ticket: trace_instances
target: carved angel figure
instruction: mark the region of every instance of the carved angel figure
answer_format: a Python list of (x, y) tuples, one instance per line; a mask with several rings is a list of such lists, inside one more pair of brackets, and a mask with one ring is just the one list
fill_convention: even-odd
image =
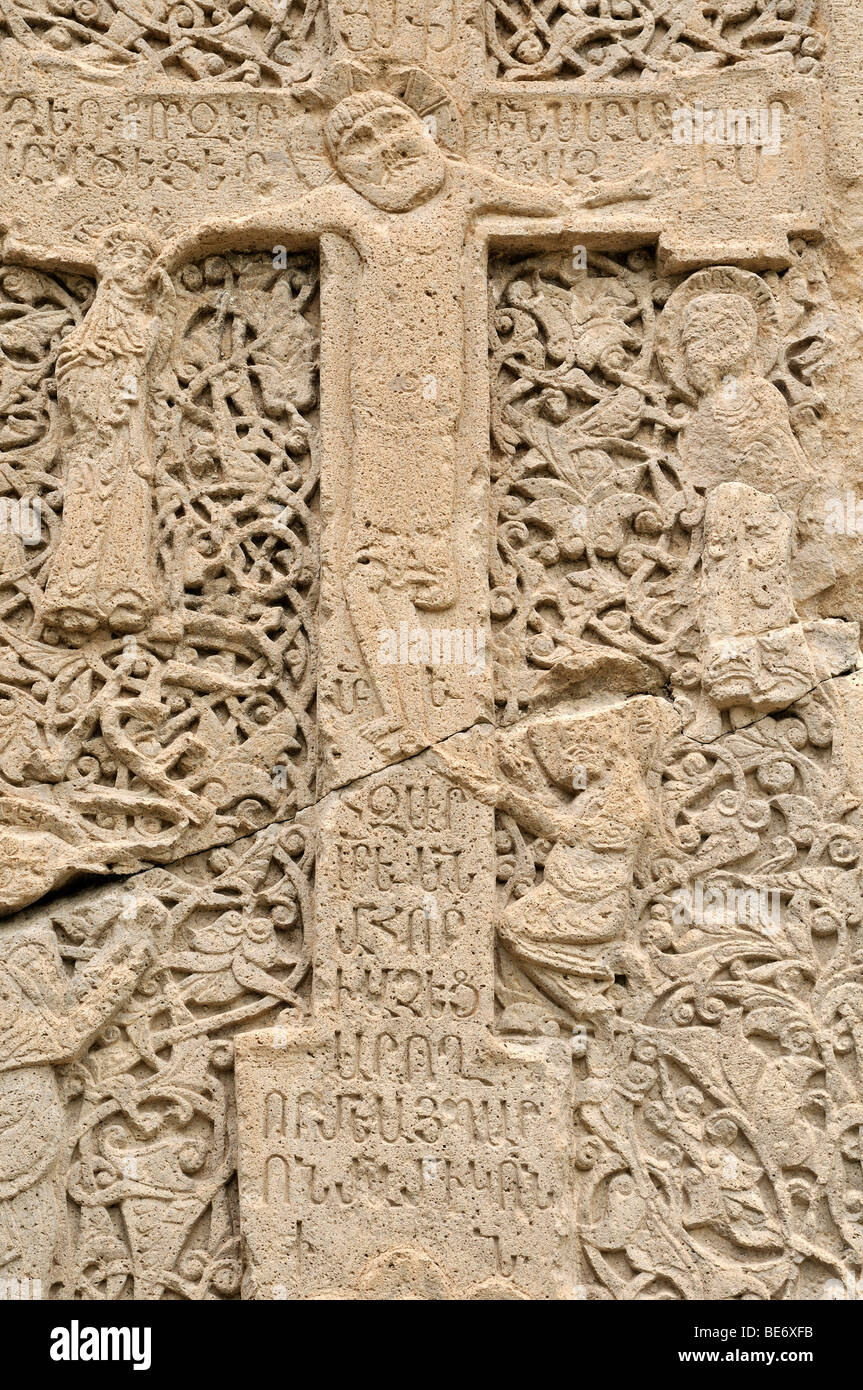
[(696, 486), (709, 488), (726, 481), (741, 481), (766, 492), (774, 491), (792, 505), (796, 505), (815, 474), (790, 428), (787, 405), (777, 388), (753, 368), (760, 327), (751, 301), (743, 294), (721, 291), (698, 294), (690, 300), (683, 312), (682, 335), (686, 376), (699, 394), (696, 409), (681, 435), (680, 448), (689, 476)]

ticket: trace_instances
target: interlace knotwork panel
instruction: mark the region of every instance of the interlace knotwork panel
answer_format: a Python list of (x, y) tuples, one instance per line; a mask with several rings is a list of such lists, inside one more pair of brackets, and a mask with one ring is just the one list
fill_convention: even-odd
[(791, 53), (799, 73), (817, 75), (824, 46), (823, 37), (813, 25), (816, 0), (716, 0), (712, 3), (666, 4), (651, 0), (539, 0), (485, 0), (486, 30), (492, 74), (511, 80), (546, 80), (550, 78), (635, 78), (685, 70), (704, 71), (755, 58)]
[(114, 78), (126, 81), (164, 79), (192, 82), (239, 82), (252, 87), (283, 87), (307, 77), (324, 47), (326, 8), (320, 0), (263, 0), (226, 0), (219, 6), (193, 0), (148, 0), (145, 4), (130, 5), (118, 0), (10, 0), (0, 15), (0, 38), (5, 35), (4, 54), (10, 61), (19, 56), (32, 58), (40, 68), (60, 74), (67, 72), (98, 79)]
[[(571, 1032), (576, 1060), (577, 1184), (584, 1283), (611, 1298), (822, 1298), (860, 1278), (863, 1255), (861, 1019), (863, 1003), (860, 781), (853, 739), (861, 712), (860, 685), (840, 677), (786, 711), (704, 745), (672, 729), (666, 701), (640, 696), (611, 711), (530, 720), (498, 738), (498, 1022), (504, 1033)], [(650, 739), (650, 724), (665, 726), (662, 740)]]
[(237, 1296), (242, 1272), (236, 1190), (236, 1132), (232, 1040), (239, 1029), (273, 1024), (275, 1040), (306, 1005), (308, 965), (304, 937), (312, 917), (313, 843), (304, 826), (270, 828), (171, 868), (149, 870), (118, 887), (89, 890), (21, 914), (0, 932), (2, 1042), (0, 1096), (5, 1111), (19, 1117), (0, 1132), (0, 1222), (3, 1278), (39, 1280), (45, 1296), (90, 1299), (207, 1299)]
[[(818, 598), (837, 577), (823, 520), (829, 481), (822, 464), (820, 374), (832, 360), (837, 315), (813, 252), (799, 243), (791, 270), (762, 277), (731, 267), (716, 267), (685, 277), (661, 278), (646, 251), (610, 258), (584, 249), (492, 263), (491, 280), (492, 455), (494, 544), (490, 575), (496, 698), (503, 724), (567, 695), (671, 689), (699, 737), (714, 737), (730, 725), (732, 708), (749, 708), (754, 716), (782, 707), (812, 687), (819, 674), (848, 668), (853, 625), (817, 620)], [(752, 620), (743, 577), (754, 547), (772, 571), (775, 609)], [(748, 524), (737, 532), (735, 518), (744, 513)], [(774, 550), (761, 555), (767, 536)]]
[(294, 256), (276, 270), (270, 256), (218, 256), (183, 268), (174, 282), (144, 278), (155, 250), (135, 228), (119, 228), (105, 238), (105, 267), (96, 295), (90, 282), (10, 266), (1, 271), (0, 346), (2, 353), (3, 573), (0, 582), (0, 813), (4, 862), (0, 906), (14, 909), (76, 872), (134, 868), (235, 838), (310, 803), (314, 794), (315, 615), (318, 578), (317, 459), (317, 264), (310, 256)]
[(453, 753), (451, 775), (497, 806), (499, 1027), (506, 1033), (563, 1031), (572, 1034), (576, 1069), (578, 1229), (588, 1296), (633, 1299), (823, 1298), (859, 1279), (863, 1258), (861, 1018), (863, 1006), (860, 768), (855, 735), (861, 712), (855, 623), (823, 616), (842, 556), (832, 554), (825, 502), (835, 470), (824, 426), (826, 384), (843, 329), (812, 251), (798, 245), (789, 271), (760, 277), (726, 266), (663, 280), (642, 252), (619, 258), (550, 255), (496, 263), (491, 291), (496, 542), (491, 573), (500, 719), (495, 773)]

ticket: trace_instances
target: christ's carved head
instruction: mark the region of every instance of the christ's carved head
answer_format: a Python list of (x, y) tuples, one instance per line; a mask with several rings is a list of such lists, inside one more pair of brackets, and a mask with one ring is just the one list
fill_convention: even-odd
[(393, 212), (405, 212), (429, 200), (443, 185), (446, 167), (443, 155), (415, 112), (394, 96), (380, 91), (353, 94), (338, 104), (330, 114), (326, 124), (327, 142), (338, 172), (347, 183), (376, 207)]

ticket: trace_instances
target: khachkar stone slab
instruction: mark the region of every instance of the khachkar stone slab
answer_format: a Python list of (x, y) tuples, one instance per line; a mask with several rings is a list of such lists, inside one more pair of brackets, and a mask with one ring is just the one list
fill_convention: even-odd
[(861, 1280), (861, 885), (860, 458), (859, 34), (841, 0), (698, 6), (521, 3), (154, 5), (9, 0), (0, 19), (0, 1294), (81, 1299), (814, 1299), (853, 1296)]

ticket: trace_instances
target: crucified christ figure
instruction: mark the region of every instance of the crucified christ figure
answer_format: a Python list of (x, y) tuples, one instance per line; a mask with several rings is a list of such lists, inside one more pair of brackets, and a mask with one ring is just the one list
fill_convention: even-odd
[[(324, 128), (330, 155), (340, 177), (290, 202), (271, 202), (246, 215), (202, 224), (165, 246), (160, 263), (169, 269), (210, 250), (260, 250), (289, 242), (307, 245), (326, 232), (345, 238), (357, 251), (361, 266), (353, 304), (350, 387), (353, 434), (350, 514), (340, 560), (340, 577), (346, 604), (381, 709), (364, 732), (383, 751), (407, 755), (428, 743), (421, 671), (415, 666), (380, 662), (380, 632), (453, 605), (457, 597), (454, 531), (457, 431), (461, 412), (465, 357), (464, 248), (474, 221), (493, 213), (553, 218), (567, 207), (534, 188), (502, 179), (490, 171), (443, 154), (412, 108), (386, 92), (372, 91), (350, 95), (331, 111)], [(620, 189), (614, 197), (642, 196)]]

